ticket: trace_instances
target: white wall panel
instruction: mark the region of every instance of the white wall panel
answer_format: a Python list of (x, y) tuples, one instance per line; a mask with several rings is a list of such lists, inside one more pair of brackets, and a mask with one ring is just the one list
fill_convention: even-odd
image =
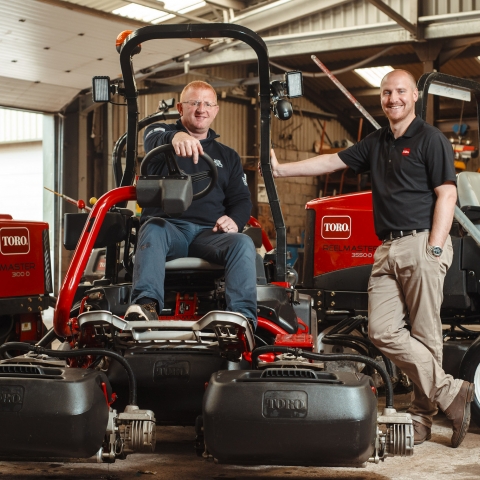
[(0, 214), (10, 214), (14, 219), (43, 221), (43, 160), (42, 141), (37, 142), (0, 144), (0, 185)]

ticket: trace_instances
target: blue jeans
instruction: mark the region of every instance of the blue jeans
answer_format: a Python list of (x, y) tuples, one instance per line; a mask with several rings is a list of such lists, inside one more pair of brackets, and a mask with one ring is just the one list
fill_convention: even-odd
[(256, 327), (257, 322), (255, 248), (251, 239), (246, 235), (235, 233), (213, 232), (212, 227), (198, 225), (178, 219), (166, 219), (155, 217), (143, 224), (140, 230), (135, 257), (131, 302), (135, 303), (138, 299), (145, 297), (156, 299), (159, 305), (159, 312), (163, 309), (164, 299), (165, 262), (187, 256), (201, 258), (215, 264), (223, 265), (225, 269), (225, 290), (227, 310), (240, 313), (254, 321)]

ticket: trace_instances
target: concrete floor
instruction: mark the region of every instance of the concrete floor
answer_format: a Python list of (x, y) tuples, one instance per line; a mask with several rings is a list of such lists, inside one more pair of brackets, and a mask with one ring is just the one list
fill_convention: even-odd
[(281, 479), (285, 480), (304, 479), (384, 480), (388, 479), (403, 480), (472, 480), (480, 478), (480, 428), (472, 425), (462, 445), (455, 450), (450, 447), (451, 430), (448, 421), (443, 415), (439, 415), (434, 424), (431, 440), (415, 448), (414, 456), (407, 458), (387, 458), (383, 463), (376, 465), (370, 464), (365, 468), (262, 467), (240, 467), (216, 464), (196, 456), (193, 449), (194, 430), (189, 427), (157, 427), (157, 446), (155, 454), (141, 455), (131, 455), (125, 460), (110, 464), (35, 463), (23, 462), (0, 462), (0, 479), (11, 480), (46, 479), (59, 480), (67, 479), (110, 480), (151, 479), (174, 480), (202, 479), (217, 480), (258, 479)]

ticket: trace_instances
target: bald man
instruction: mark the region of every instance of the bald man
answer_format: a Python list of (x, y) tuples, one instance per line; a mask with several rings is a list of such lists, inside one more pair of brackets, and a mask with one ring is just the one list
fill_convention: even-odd
[(401, 369), (414, 382), (414, 399), (409, 410), (412, 416), (416, 446), (431, 438), (432, 417), (441, 409), (452, 422), (453, 434), (451, 440), (452, 447), (457, 448), (465, 437), (470, 421), (470, 404), (474, 396), (474, 385), (446, 374), (442, 368), (443, 343), (440, 310), (443, 299), (443, 284), (446, 273), (452, 261), (453, 250), (449, 232), (451, 227), (457, 195), (453, 152), (450, 143), (438, 129), (427, 124), (414, 113), (418, 94), (414, 77), (406, 70), (393, 70), (383, 78), (380, 89), (381, 106), (389, 122), (389, 126), (379, 129), (355, 145), (338, 153), (322, 155), (295, 163), (279, 164), (273, 151), (271, 160), (274, 177), (321, 175), (349, 167), (357, 174), (369, 171), (371, 175), (375, 231), (382, 243), (376, 251), (368, 288), (369, 298), (368, 320), (369, 324), (369, 337), (375, 346)]

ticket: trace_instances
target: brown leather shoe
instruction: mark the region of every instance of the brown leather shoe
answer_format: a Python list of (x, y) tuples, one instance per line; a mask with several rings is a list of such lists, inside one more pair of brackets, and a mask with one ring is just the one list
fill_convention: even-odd
[(418, 445), (423, 443), (424, 441), (432, 439), (431, 438), (431, 428), (424, 425), (419, 422), (412, 420), (414, 431), (414, 445)]
[(463, 440), (468, 430), (471, 415), (470, 404), (474, 397), (474, 384), (464, 381), (459, 392), (449, 407), (444, 411), (448, 419), (452, 420), (452, 424), (453, 434), (451, 438), (451, 443), (453, 448), (457, 448)]

